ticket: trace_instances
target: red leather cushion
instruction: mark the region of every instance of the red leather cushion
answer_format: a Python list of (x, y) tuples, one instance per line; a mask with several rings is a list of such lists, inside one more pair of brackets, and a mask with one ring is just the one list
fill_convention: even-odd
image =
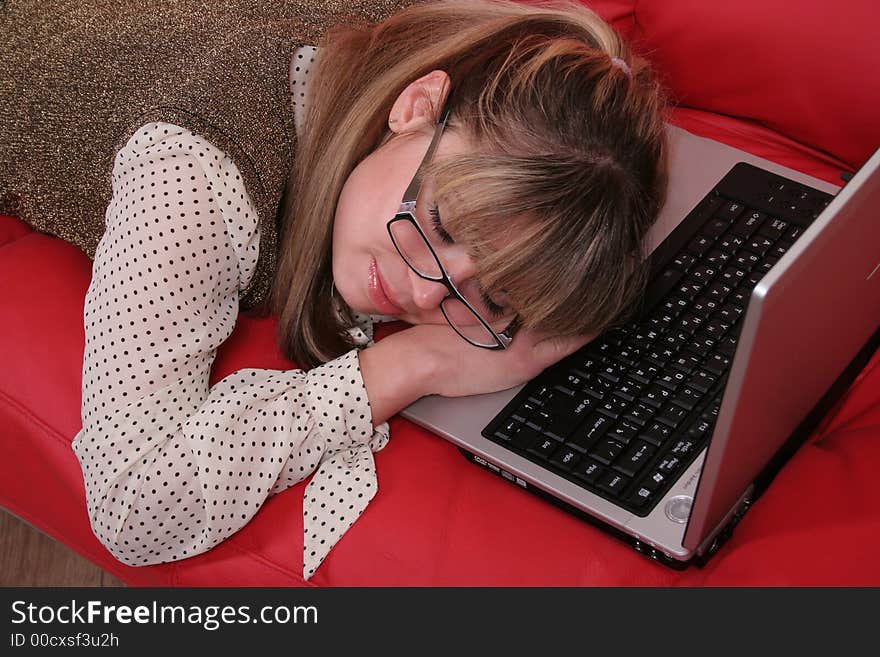
[(880, 20), (880, 9), (874, 0), (852, 0), (843, 4), (823, 0), (740, 0), (736, 2), (707, 2), (703, 0), (639, 0), (634, 15), (639, 46), (658, 67), (679, 105), (759, 121), (772, 129), (844, 160), (850, 169), (857, 169), (880, 144), (880, 122), (877, 109), (880, 105), (880, 56), (874, 28)]

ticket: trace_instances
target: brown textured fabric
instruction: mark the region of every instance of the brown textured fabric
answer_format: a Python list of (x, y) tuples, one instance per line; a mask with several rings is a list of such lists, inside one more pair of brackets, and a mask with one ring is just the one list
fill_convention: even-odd
[(395, 0), (213, 0), (209, 2), (161, 0), (79, 0), (52, 2), (41, 0), (10, 0), (0, 3), (0, 31), (4, 41), (0, 64), (0, 212), (19, 216), (35, 229), (61, 238), (79, 247), (92, 259), (104, 230), (104, 213), (111, 196), (111, 177), (114, 155), (141, 124), (159, 120), (183, 126), (203, 136), (233, 157), (258, 212), (261, 232), (259, 263), (240, 304), (246, 309), (264, 302), (276, 265), (278, 207), (297, 143), (288, 86), (289, 56), (299, 45), (315, 44), (329, 25), (350, 20), (379, 21), (411, 2)]

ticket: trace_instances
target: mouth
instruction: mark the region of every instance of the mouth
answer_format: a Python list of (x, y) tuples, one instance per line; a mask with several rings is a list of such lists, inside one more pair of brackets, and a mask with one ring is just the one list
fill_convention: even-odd
[(371, 258), (368, 275), (368, 292), (370, 299), (376, 308), (383, 314), (398, 315), (405, 313), (404, 309), (395, 303), (383, 281), (376, 262), (375, 258)]

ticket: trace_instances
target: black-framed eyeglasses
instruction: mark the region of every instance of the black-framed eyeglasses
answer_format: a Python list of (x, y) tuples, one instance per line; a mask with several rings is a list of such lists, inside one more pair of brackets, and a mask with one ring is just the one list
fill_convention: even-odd
[(496, 332), (474, 307), (485, 305), (481, 292), (477, 290), (463, 294), (456, 286), (445, 269), (415, 215), (416, 203), (421, 187), (423, 170), (432, 159), (450, 112), (451, 93), (435, 130), (432, 140), (425, 155), (404, 195), (397, 214), (387, 223), (388, 232), (397, 251), (409, 267), (422, 279), (444, 284), (450, 294), (441, 301), (441, 310), (448, 323), (461, 337), (474, 346), (490, 349), (507, 349), (519, 324), (517, 317), (502, 331)]

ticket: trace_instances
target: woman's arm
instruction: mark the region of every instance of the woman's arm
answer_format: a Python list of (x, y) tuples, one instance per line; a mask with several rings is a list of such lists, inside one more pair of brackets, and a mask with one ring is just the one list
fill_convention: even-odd
[[(82, 468), (93, 532), (118, 560), (134, 566), (177, 560), (206, 551), (244, 526), (268, 497), (302, 480), (327, 461), (328, 451), (360, 447), (355, 465), (368, 472), (373, 464), (369, 446), (378, 450), (387, 440), (387, 430), (375, 432), (355, 349), (311, 372), (240, 369), (209, 388), (209, 375), (217, 347), (231, 334), (237, 318), (239, 293), (252, 275), (257, 254), (257, 222), (237, 184), (234, 165), (209, 144), (181, 129), (152, 125), (136, 133), (116, 158), (113, 176), (113, 199), (106, 212), (106, 231), (97, 250), (84, 311), (86, 342), (83, 368), (82, 429), (72, 443)], [(376, 491), (350, 493), (351, 503), (332, 518), (336, 535), (325, 550), (346, 530)], [(305, 544), (321, 543), (309, 516)], [(307, 506), (322, 508), (321, 500), (310, 494)], [(309, 552), (313, 567), (324, 556)]]

